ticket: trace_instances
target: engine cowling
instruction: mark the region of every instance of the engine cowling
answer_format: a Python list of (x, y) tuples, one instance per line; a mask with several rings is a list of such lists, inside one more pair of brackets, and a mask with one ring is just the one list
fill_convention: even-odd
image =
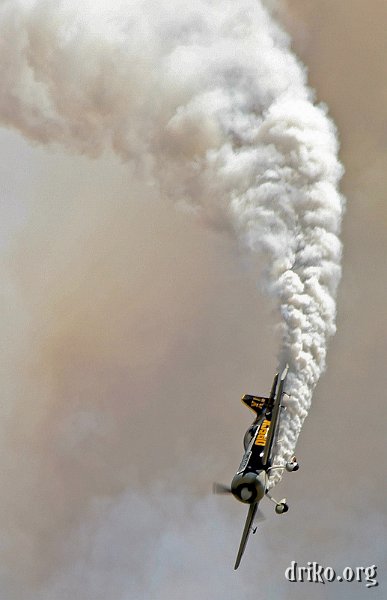
[(241, 473), (234, 476), (231, 485), (231, 490), (236, 499), (244, 503), (251, 504), (262, 499), (265, 493), (265, 474), (263, 471), (258, 474), (250, 472), (245, 474)]

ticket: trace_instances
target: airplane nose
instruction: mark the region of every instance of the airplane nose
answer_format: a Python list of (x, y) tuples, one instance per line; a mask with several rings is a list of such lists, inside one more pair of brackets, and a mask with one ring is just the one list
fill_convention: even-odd
[(265, 487), (260, 474), (252, 473), (248, 473), (235, 475), (231, 485), (231, 490), (233, 494), (239, 501), (250, 504), (260, 500), (264, 495), (265, 491)]
[(252, 498), (253, 494), (253, 492), (247, 487), (242, 487), (240, 491), (240, 496), (243, 501), (247, 502)]

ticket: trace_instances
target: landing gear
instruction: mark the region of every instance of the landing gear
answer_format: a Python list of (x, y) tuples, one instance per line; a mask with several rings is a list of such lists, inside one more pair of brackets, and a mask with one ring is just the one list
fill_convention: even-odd
[(299, 465), (295, 456), (293, 456), (293, 458), (285, 464), (285, 469), (289, 472), (297, 471), (299, 469)]
[(286, 464), (272, 466), (267, 469), (267, 471), (281, 470), (283, 471), (284, 469), (289, 472), (294, 472), (298, 470), (299, 468), (299, 464), (295, 456), (293, 456), (291, 460), (285, 463)]
[(282, 514), (288, 511), (289, 509), (289, 508), (288, 504), (284, 502), (281, 502), (277, 504), (275, 508), (275, 512), (278, 514)]
[(278, 501), (273, 498), (267, 491), (266, 495), (269, 499), (271, 501), (276, 505), (275, 508), (275, 512), (278, 514), (282, 514), (288, 512), (289, 508), (288, 504), (286, 502), (286, 498), (281, 499), (283, 500)]

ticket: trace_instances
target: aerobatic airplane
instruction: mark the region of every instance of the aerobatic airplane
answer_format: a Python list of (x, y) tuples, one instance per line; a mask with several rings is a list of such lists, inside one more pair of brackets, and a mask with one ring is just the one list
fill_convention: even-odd
[(278, 372), (275, 376), (269, 398), (246, 395), (242, 396), (242, 402), (255, 412), (256, 418), (244, 436), (244, 445), (245, 451), (238, 470), (233, 479), (230, 487), (215, 483), (213, 489), (215, 494), (226, 494), (231, 493), (240, 501), (250, 505), (234, 569), (238, 568), (251, 530), (255, 533), (254, 521), (259, 514), (258, 507), (260, 501), (265, 495), (276, 505), (275, 510), (278, 515), (288, 511), (288, 506), (285, 498), (277, 502), (268, 492), (268, 480), (271, 472), (275, 469), (285, 469), (290, 472), (298, 470), (299, 466), (295, 457), (282, 466), (276, 466), (272, 464), (273, 456), (273, 450), (276, 444), (281, 411), (283, 407), (282, 402), (288, 369), (287, 365), (279, 378)]

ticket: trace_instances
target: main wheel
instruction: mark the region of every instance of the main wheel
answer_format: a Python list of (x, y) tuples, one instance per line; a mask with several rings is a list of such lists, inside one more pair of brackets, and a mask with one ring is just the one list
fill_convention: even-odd
[(292, 460), (292, 461), (287, 462), (285, 466), (286, 470), (289, 472), (297, 471), (299, 469), (299, 465), (297, 461), (296, 460)]
[(282, 514), (288, 511), (289, 510), (289, 506), (285, 503), (278, 503), (275, 508), (275, 512), (278, 514)]

